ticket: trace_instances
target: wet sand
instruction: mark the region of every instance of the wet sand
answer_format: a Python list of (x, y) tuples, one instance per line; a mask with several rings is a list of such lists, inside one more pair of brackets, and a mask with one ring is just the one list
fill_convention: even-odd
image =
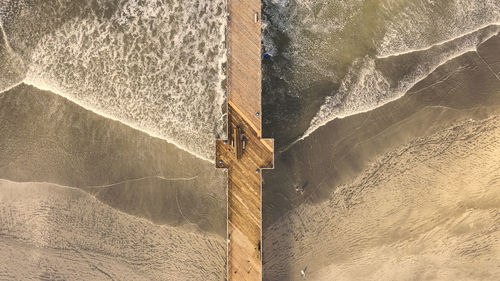
[(179, 1), (164, 5), (159, 2), (127, 0), (121, 1), (30, 1), (4, 1), (0, 6), (0, 57), (6, 61), (0, 65), (0, 92), (20, 82), (53, 92), (97, 113), (163, 139), (206, 160), (213, 160), (214, 138), (224, 136), (224, 122), (226, 94), (224, 89), (226, 57), (224, 33), (226, 23), (223, 0), (189, 4)]
[[(206, 276), (210, 280), (221, 280), (225, 275), (226, 197), (227, 173), (214, 167), (213, 163), (202, 160), (167, 142), (91, 112), (58, 95), (22, 84), (0, 94), (0, 156), (0, 177), (3, 181), (0, 190), (0, 204), (2, 208), (0, 231), (4, 245), (21, 245), (7, 247), (13, 252), (19, 249), (14, 258), (3, 266), (3, 272), (12, 273), (15, 279), (32, 278), (37, 272), (47, 270), (60, 271), (58, 277), (74, 280), (66, 269), (71, 267), (57, 255), (71, 255), (75, 250), (86, 256), (79, 264), (94, 263), (93, 255), (98, 251), (107, 273), (119, 279), (139, 267), (153, 267), (144, 272), (131, 274), (139, 279), (168, 280), (195, 280)], [(26, 265), (31, 269), (24, 276), (15, 270), (23, 255), (42, 255), (45, 262), (37, 267), (36, 258)], [(77, 266), (82, 279), (104, 278), (91, 264), (88, 270)], [(109, 239), (116, 243), (130, 243), (132, 248), (112, 250), (113, 245), (107, 245)], [(70, 243), (75, 235), (77, 244), (66, 247), (64, 243)], [(153, 233), (153, 238), (141, 238), (142, 233)], [(39, 200), (26, 193), (39, 194), (44, 198)], [(88, 214), (89, 204), (98, 208)], [(122, 232), (121, 228), (128, 228), (135, 224), (136, 228)], [(65, 234), (63, 241), (56, 237), (61, 233)], [(33, 217), (33, 222), (24, 221), (28, 217)], [(15, 210), (14, 218), (8, 211)], [(123, 260), (116, 261), (117, 256), (122, 256)], [(117, 218), (116, 222), (105, 214)]]
[(226, 263), (227, 172), (214, 168), (215, 138), (225, 136), (226, 82), (226, 53), (224, 33), (227, 21), (224, 1), (194, 2), (190, 4), (180, 1), (71, 1), (20, 0), (0, 2), (0, 252), (7, 253), (0, 258), (0, 280), (224, 280)]
[(0, 280), (224, 280), (225, 240), (218, 236), (204, 234), (166, 225), (157, 225), (145, 219), (126, 214), (101, 202), (89, 194), (76, 188), (45, 183), (17, 183), (0, 179), (0, 247), (2, 251), (0, 258)]
[[(418, 83), (403, 97), (371, 111), (332, 121), (289, 149), (276, 155), (275, 171), (264, 171), (263, 202), (263, 226), (264, 280), (299, 280), (300, 270), (307, 266), (311, 280), (448, 280), (458, 278), (465, 280), (493, 280), (495, 273), (491, 266), (498, 261), (499, 215), (498, 172), (499, 139), (498, 120), (493, 117), (500, 113), (500, 68), (499, 37), (495, 36), (480, 46), (477, 52), (469, 52), (444, 64), (423, 80)], [(469, 229), (457, 222), (464, 219), (482, 227)], [(470, 213), (452, 208), (474, 204)], [(305, 193), (301, 196), (294, 190), (297, 185), (304, 186)], [(411, 217), (412, 213), (426, 213), (421, 217)], [(439, 214), (448, 212), (450, 208), (454, 210), (449, 216)], [(432, 207), (425, 204), (429, 201), (436, 202)], [(488, 213), (484, 223), (479, 218)], [(474, 259), (478, 262), (467, 267)], [(438, 250), (447, 252), (440, 256)]]

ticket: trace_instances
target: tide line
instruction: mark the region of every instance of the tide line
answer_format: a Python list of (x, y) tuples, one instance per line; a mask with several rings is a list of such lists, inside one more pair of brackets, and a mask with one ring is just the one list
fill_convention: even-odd
[(445, 44), (474, 33), (486, 28), (496, 26), (500, 26), (500, 22), (497, 22), (493, 23), (489, 23), (481, 26), (477, 28), (449, 39), (444, 40), (428, 46), (427, 47), (411, 49), (406, 51), (395, 53), (383, 55), (377, 55), (376, 58), (379, 59), (383, 59), (396, 56), (399, 56), (411, 53), (423, 51), (431, 49), (431, 48)]
[(0, 90), (0, 94), (2, 94), (9, 91), (10, 90), (24, 83), (22, 80), (21, 81), (7, 87), (7, 88)]
[(2, 36), (4, 39), (6, 47), (8, 51), (12, 52), (12, 49), (8, 41), (7, 35), (5, 31), (3, 25), (3, 23), (0, 19), (0, 28), (2, 35)]
[[(436, 69), (450, 61), (467, 53), (477, 51), (477, 47), (475, 48), (469, 48), (462, 51), (454, 55), (439, 63), (429, 71), (426, 75), (422, 75), (422, 76), (411, 83), (404, 89), (401, 92), (401, 94), (395, 96), (391, 99), (372, 108), (368, 108), (364, 110), (355, 111), (342, 115), (333, 116), (320, 121), (318, 125), (314, 125), (308, 128), (304, 134), (299, 138), (294, 141), (281, 150), (279, 152), (284, 152), (291, 148), (292, 146), (308, 137), (309, 136), (318, 129), (326, 125), (332, 121), (336, 119), (342, 119), (356, 114), (365, 113), (373, 110), (398, 99), (402, 97), (406, 94), (408, 90), (427, 77), (436, 70)], [(310, 123), (314, 122), (314, 120)]]
[(36, 81), (29, 77), (27, 77), (20, 83), (18, 85), (22, 83), (29, 85), (41, 90), (51, 92), (65, 98), (70, 101), (78, 105), (83, 108), (103, 117), (120, 123), (141, 132), (145, 133), (150, 136), (156, 138), (163, 140), (192, 155), (198, 158), (210, 162), (214, 161), (187, 149), (186, 147), (174, 141), (161, 136), (155, 133), (145, 130), (134, 125), (130, 123), (116, 118), (106, 113), (96, 109), (89, 105), (78, 101), (65, 94), (60, 90), (41, 81)]
[(188, 231), (182, 227), (178, 227), (167, 224), (157, 224), (145, 218), (127, 213), (119, 209), (105, 203), (98, 198), (94, 195), (76, 187), (62, 185), (54, 183), (48, 182), (20, 182), (7, 179), (3, 178), (0, 178), (0, 186), (2, 183), (6, 183), (18, 185), (29, 185), (38, 184), (45, 185), (62, 189), (69, 189), (89, 197), (92, 200), (111, 210), (127, 217), (132, 218), (137, 221), (161, 228), (174, 230), (178, 232), (184, 233), (205, 239), (208, 239), (221, 241), (223, 239), (221, 237), (215, 234), (208, 232), (203, 232), (199, 226), (195, 224), (194, 225), (200, 231), (199, 233)]
[(108, 184), (104, 185), (84, 186), (83, 188), (103, 188), (110, 187), (129, 182), (142, 181), (140, 180), (151, 179), (159, 179), (167, 181), (190, 181), (196, 179), (199, 175), (187, 178), (186, 177), (172, 178), (166, 178), (162, 176), (148, 176), (140, 178), (132, 179), (128, 179), (115, 183)]

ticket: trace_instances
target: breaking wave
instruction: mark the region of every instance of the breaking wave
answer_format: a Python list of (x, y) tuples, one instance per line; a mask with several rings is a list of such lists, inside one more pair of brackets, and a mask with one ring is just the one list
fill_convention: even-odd
[[(223, 0), (187, 3), (180, 1), (144, 1), (134, 0), (112, 1), (101, 0), (82, 4), (69, 1), (43, 1), (35, 5), (27, 1), (17, 5), (11, 5), (11, 10), (5, 12), (8, 2), (1, 5), (6, 16), (6, 31), (13, 49), (20, 53), (27, 66), (23, 79), (25, 83), (60, 94), (93, 111), (164, 139), (204, 159), (213, 159), (214, 139), (225, 134), (223, 117), (225, 113), (225, 66), (226, 62), (225, 33), (225, 6)], [(21, 28), (28, 29), (37, 24), (36, 16), (31, 22), (29, 15), (42, 12), (50, 23), (40, 28), (43, 34), (38, 40), (18, 32)], [(10, 85), (1, 85), (4, 89)]]
[[(400, 97), (410, 88), (442, 64), (468, 51), (475, 50), (477, 46), (498, 32), (500, 23), (500, 2), (495, 0), (474, 1), (460, 0), (433, 1), (429, 0), (401, 1), (391, 0), (369, 1), (364, 0), (334, 1), (323, 3), (307, 0), (288, 1), (284, 0), (266, 0), (264, 4), (264, 10), (267, 16), (264, 20), (263, 40), (264, 50), (277, 58), (273, 60), (272, 75), (286, 82), (289, 91), (288, 95), (298, 99), (310, 100), (315, 94), (310, 91), (315, 83), (326, 81), (339, 86), (333, 88), (321, 97), (324, 101), (299, 140), (305, 138), (318, 128), (334, 119), (370, 110)], [(400, 73), (395, 73), (391, 70), (404, 63), (408, 68), (401, 67)]]
[(384, 75), (382, 71), (377, 68), (377, 60), (373, 58), (367, 57), (355, 62), (347, 75), (342, 82), (339, 91), (333, 96), (327, 98), (317, 114), (311, 122), (311, 125), (300, 139), (304, 139), (320, 127), (337, 118), (342, 118), (359, 113), (369, 111), (401, 97), (411, 88), (430, 74), (440, 66), (451, 60), (471, 51), (476, 51), (478, 45), (495, 35), (500, 31), (500, 26), (491, 26), (485, 29), (477, 32), (481, 35), (474, 33), (447, 43), (454, 46), (444, 45), (432, 48), (427, 51), (419, 51), (415, 54), (411, 53), (404, 54), (419, 57), (427, 57), (428, 59), (420, 62), (417, 66), (406, 73), (401, 73), (402, 75), (392, 79)]

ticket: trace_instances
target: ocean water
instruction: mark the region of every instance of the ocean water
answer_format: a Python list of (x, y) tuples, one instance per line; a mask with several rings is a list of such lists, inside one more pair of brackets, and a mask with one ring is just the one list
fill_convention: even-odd
[(127, 0), (0, 0), (0, 253), (0, 280), (223, 280), (225, 275), (226, 255), (226, 203), (227, 171), (215, 168), (211, 160), (215, 154), (215, 139), (225, 135), (226, 94), (225, 1)]
[[(500, 1), (420, 0), (396, 1), (309, 1), (301, 0), (289, 1), (269, 0), (263, 2), (263, 50), (272, 55), (263, 60), (263, 136), (276, 138), (275, 169), (263, 172), (263, 280), (303, 280), (300, 271), (305, 270), (307, 280), (495, 280), (498, 276), (500, 229), (499, 163), (500, 63)], [(296, 186), (303, 187), (304, 193), (296, 193)]]
[(0, 92), (21, 82), (63, 96), (90, 110), (166, 140), (204, 159), (213, 159), (214, 139), (225, 135), (225, 68), (226, 60), (225, 37), (225, 5), (223, 0), (192, 2), (158, 0), (154, 1), (127, 0), (119, 1), (97, 0), (93, 1), (22, 1), (0, 0), (1, 57)]
[(400, 1), (388, 0), (372, 1), (356, 0), (344, 1), (268, 0), (263, 2), (263, 49), (273, 56), (263, 62), (263, 79), (264, 113), (268, 118), (264, 124), (264, 134), (276, 137), (278, 146), (283, 149), (298, 139), (302, 139), (332, 120), (371, 110), (404, 95), (410, 88), (446, 62), (470, 50), (475, 50), (478, 45), (499, 32), (500, 18), (500, 2), (495, 0), (476, 1), (456, 0), (433, 1), (429, 0)]

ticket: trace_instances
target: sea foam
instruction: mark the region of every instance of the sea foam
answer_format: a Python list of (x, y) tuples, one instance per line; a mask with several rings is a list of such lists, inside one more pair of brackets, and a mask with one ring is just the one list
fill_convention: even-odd
[[(148, 1), (126, 0), (112, 3), (115, 7), (110, 15), (101, 15), (110, 2), (98, 1), (98, 9), (78, 4), (65, 4), (72, 8), (78, 8), (85, 11), (64, 22), (54, 30), (49, 30), (36, 44), (29, 53), (25, 51), (24, 60), (29, 64), (24, 82), (39, 88), (53, 91), (95, 112), (171, 142), (201, 158), (209, 160), (214, 157), (214, 138), (225, 136), (224, 121), (226, 94), (224, 87), (226, 55), (224, 37), (226, 22), (224, 0), (187, 3), (180, 1)], [(29, 45), (28, 38), (14, 38), (18, 46)], [(63, 14), (69, 7), (63, 8), (52, 16)]]
[(383, 60), (389, 58), (375, 59), (367, 56), (362, 61), (355, 63), (348, 74), (342, 82), (340, 89), (335, 95), (327, 98), (316, 115), (311, 122), (310, 126), (299, 140), (304, 139), (320, 127), (325, 125), (336, 118), (343, 118), (355, 114), (369, 111), (401, 97), (411, 88), (439, 67), (447, 62), (468, 52), (475, 51), (478, 45), (500, 32), (500, 26), (493, 25), (486, 28), (432, 48), (416, 52), (421, 54), (414, 54), (406, 53), (400, 56), (402, 60), (409, 55), (415, 55), (421, 58), (421, 62), (407, 72), (399, 74), (402, 76), (390, 78), (383, 75), (381, 71), (376, 68), (376, 60)]
[[(315, 83), (327, 81), (333, 85), (339, 85), (338, 89), (332, 87), (331, 92), (324, 97), (324, 103), (319, 109), (309, 126), (297, 141), (306, 137), (320, 127), (337, 118), (341, 118), (373, 109), (401, 97), (414, 85), (446, 62), (469, 51), (474, 51), (478, 45), (497, 33), (500, 20), (500, 2), (495, 0), (475, 1), (458, 0), (440, 1), (419, 0), (410, 2), (389, 0), (375, 1), (358, 0), (346, 1), (330, 1), (326, 4), (307, 0), (288, 1), (282, 0), (267, 0), (265, 4), (265, 10), (268, 15), (264, 31), (264, 49), (275, 55), (285, 58), (286, 64), (272, 67), (275, 76), (286, 82), (290, 95), (296, 98), (307, 100)], [(388, 65), (380, 67), (387, 60), (405, 66), (399, 73), (390, 72)], [(281, 50), (277, 47), (284, 34), (288, 39)]]

